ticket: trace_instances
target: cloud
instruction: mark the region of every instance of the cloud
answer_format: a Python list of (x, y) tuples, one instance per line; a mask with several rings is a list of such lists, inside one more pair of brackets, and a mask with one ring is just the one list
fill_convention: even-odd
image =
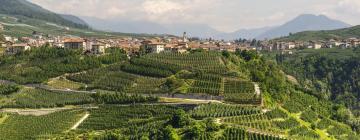
[(360, 14), (360, 1), (358, 0), (339, 0), (339, 2), (337, 4), (336, 12), (338, 12), (342, 14), (352, 15), (356, 15), (359, 16)]
[(163, 24), (185, 23), (194, 24), (203, 24), (208, 25), (222, 31), (232, 31), (243, 28), (252, 28), (265, 26), (282, 24), (300, 14), (308, 13), (309, 14), (325, 14), (333, 18), (339, 19), (352, 24), (360, 24), (360, 19), (355, 17), (360, 16), (360, 0), (302, 0), (298, 1), (292, 0), (272, 0), (270, 1), (258, 0), (174, 0), (28, 0), (46, 8), (59, 13), (74, 14), (72, 15), (95, 17), (104, 19), (133, 20), (148, 21)]
[(182, 12), (184, 10), (185, 6), (180, 3), (174, 2), (175, 1), (165, 0), (147, 0), (142, 4), (142, 8), (143, 6), (145, 12), (151, 15), (160, 15), (165, 14), (169, 12)]

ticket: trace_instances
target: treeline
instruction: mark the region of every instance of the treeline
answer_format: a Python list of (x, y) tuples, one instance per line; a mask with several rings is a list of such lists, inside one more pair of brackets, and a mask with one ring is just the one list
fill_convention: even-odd
[(124, 64), (121, 68), (123, 71), (131, 73), (136, 74), (147, 76), (156, 77), (168, 77), (176, 73), (181, 70), (181, 67), (178, 66), (173, 64), (156, 61), (150, 59), (140, 58), (132, 58), (129, 64)]
[(329, 54), (325, 55), (321, 54), (312, 55), (295, 59), (285, 58), (282, 64), (287, 73), (289, 73), (297, 77), (300, 82), (312, 93), (320, 98), (325, 99), (329, 99), (337, 103), (346, 105), (347, 107), (354, 108), (360, 108), (359, 98), (360, 99), (360, 60), (359, 56), (344, 58), (341, 59), (332, 57), (333, 56)]
[(173, 74), (171, 71), (165, 70), (158, 68), (142, 66), (130, 64), (124, 64), (121, 69), (126, 72), (147, 76), (158, 77), (167, 77)]
[(15, 85), (0, 84), (0, 95), (10, 95), (10, 94), (18, 91), (19, 89), (19, 87)]
[(158, 97), (152, 96), (146, 96), (134, 94), (135, 95), (130, 95), (122, 93), (97, 93), (90, 96), (98, 103), (111, 104), (122, 104), (139, 103), (152, 102), (156, 102), (160, 99)]
[[(238, 66), (238, 71), (241, 72), (242, 76), (250, 79), (251, 81), (259, 83), (262, 93), (270, 94), (272, 99), (276, 101), (281, 102), (285, 100), (289, 95), (291, 89), (290, 86), (291, 86), (287, 81), (286, 76), (281, 72), (281, 68), (275, 62), (269, 61), (259, 55), (256, 51), (240, 50), (236, 50), (235, 55), (228, 55), (230, 56), (225, 55), (228, 59), (230, 61)], [(227, 54), (226, 52), (222, 55)]]

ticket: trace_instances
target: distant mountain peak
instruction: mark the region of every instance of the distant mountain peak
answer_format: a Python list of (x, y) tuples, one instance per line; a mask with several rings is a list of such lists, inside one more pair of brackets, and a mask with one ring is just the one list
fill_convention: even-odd
[(271, 39), (275, 38), (289, 35), (289, 33), (295, 33), (305, 31), (310, 31), (327, 30), (331, 30), (350, 27), (352, 26), (348, 24), (341, 21), (332, 19), (324, 15), (303, 14), (298, 16), (292, 20), (278, 27), (268, 31), (264, 33), (257, 37), (259, 39)]

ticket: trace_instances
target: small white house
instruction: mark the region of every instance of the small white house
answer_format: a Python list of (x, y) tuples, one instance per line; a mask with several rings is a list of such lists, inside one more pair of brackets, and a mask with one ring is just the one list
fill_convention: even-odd
[(322, 48), (322, 44), (314, 42), (311, 42), (309, 46), (306, 48), (313, 49), (321, 49)]
[(291, 42), (289, 42), (288, 44), (287, 42), (286, 49), (294, 49), (296, 47), (295, 43)]
[(5, 41), (13, 41), (13, 38), (10, 36), (5, 36), (4, 34)]
[(314, 44), (314, 49), (321, 49), (322, 47), (322, 45), (317, 43)]
[(92, 44), (91, 51), (92, 53), (97, 54), (104, 54), (105, 52), (106, 47), (105, 44), (99, 43), (94, 43), (96, 44)]

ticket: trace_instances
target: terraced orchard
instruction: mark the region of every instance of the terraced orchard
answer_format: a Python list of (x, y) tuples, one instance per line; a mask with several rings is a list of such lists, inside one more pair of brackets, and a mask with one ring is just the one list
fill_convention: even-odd
[[(208, 118), (214, 118), (217, 123), (221, 124), (225, 124), (231, 127), (222, 134), (235, 139), (283, 139), (287, 138), (294, 139), (302, 138), (311, 139), (315, 139), (326, 138), (326, 136), (321, 136), (322, 131), (316, 129), (307, 124), (299, 117), (295, 116), (283, 109), (279, 108), (272, 109), (271, 111), (265, 111), (258, 107), (254, 106), (233, 105), (225, 104), (204, 104), (206, 105), (201, 105), (190, 111), (191, 116), (196, 119), (201, 120)], [(334, 123), (335, 122), (324, 118), (318, 124), (323, 129), (328, 127), (330, 123)], [(348, 128), (344, 127), (343, 125), (337, 124), (332, 124), (337, 127), (338, 131), (348, 132)], [(202, 137), (202, 139), (210, 139), (205, 133)], [(334, 131), (330, 129), (329, 133), (334, 133)], [(228, 131), (233, 132), (233, 133), (226, 132)], [(242, 134), (235, 134), (240, 133)]]
[(251, 106), (234, 105), (216, 104), (208, 104), (204, 105), (201, 105), (195, 108), (194, 110), (190, 111), (190, 115), (191, 113), (192, 117), (197, 118), (216, 117), (226, 117), (233, 116), (248, 115), (257, 114), (261, 113), (261, 109), (257, 107)]
[(181, 68), (181, 69), (194, 70), (199, 70), (203, 71), (207, 73), (222, 74), (226, 73), (228, 70), (225, 65), (222, 61), (221, 57), (218, 53), (200, 53), (182, 54), (170, 53), (158, 54), (154, 54), (146, 55), (144, 58), (172, 66), (177, 66)]
[(228, 102), (244, 104), (260, 105), (262, 101), (261, 98), (261, 94), (255, 94), (254, 84), (248, 80), (244, 80), (237, 77), (232, 74), (225, 64), (223, 56), (221, 54), (214, 52), (207, 52), (205, 53), (197, 53), (181, 54), (171, 53), (149, 54), (139, 57), (132, 58), (129, 62), (118, 63), (110, 65), (109, 66), (91, 70), (67, 76), (67, 79), (77, 82), (87, 84), (87, 89), (99, 89), (115, 91), (133, 94), (163, 94), (176, 93), (202, 95), (206, 95), (208, 98), (212, 96), (217, 96), (217, 99), (223, 99)]
[[(85, 114), (84, 111), (76, 110), (70, 110), (68, 111), (62, 111), (42, 116), (23, 116), (21, 115), (9, 114), (7, 118), (2, 122), (0, 121), (0, 140), (14, 140), (37, 139), (45, 139), (51, 135), (56, 134), (60, 134), (68, 130)], [(1, 116), (0, 119), (1, 120)]]
[(200, 75), (196, 77), (194, 83), (190, 89), (189, 90), (190, 93), (203, 93), (213, 95), (218, 95), (216, 96), (223, 94), (223, 80), (222, 76), (218, 75), (210, 74), (200, 74)]
[(224, 85), (224, 96), (226, 101), (243, 104), (261, 104), (261, 99), (262, 101), (261, 95), (259, 95), (255, 94), (255, 91), (254, 84), (250, 82), (236, 79), (226, 79)]
[(112, 106), (102, 106), (98, 109), (92, 109), (90, 112), (90, 117), (84, 121), (85, 122), (80, 125), (79, 129), (90, 130), (101, 130), (110, 129), (123, 128), (131, 126), (141, 126), (148, 123), (160, 121), (168, 120), (177, 108), (170, 106), (154, 105), (150, 105), (118, 106), (114, 105)]

